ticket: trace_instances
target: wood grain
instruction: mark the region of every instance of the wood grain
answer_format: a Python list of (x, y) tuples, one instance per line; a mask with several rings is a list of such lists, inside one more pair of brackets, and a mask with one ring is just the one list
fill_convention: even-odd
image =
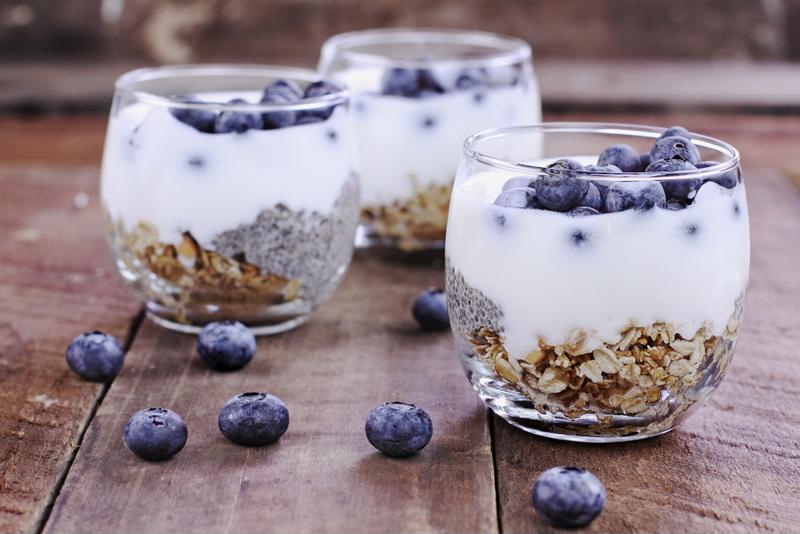
[[(30, 532), (36, 529), (73, 454), (75, 446), (103, 389), (101, 385), (83, 381), (69, 371), (64, 358), (64, 352), (70, 340), (79, 333), (93, 329), (107, 330), (124, 340), (139, 307), (118, 283), (104, 238), (96, 196), (97, 174), (94, 168), (76, 168), (66, 172), (43, 168), (0, 169), (0, 532)], [(80, 191), (90, 195), (89, 207), (78, 209), (73, 200)]]
[(800, 373), (800, 290), (798, 237), (800, 233), (800, 195), (783, 174), (766, 171), (746, 172), (752, 235), (752, 266), (743, 330), (729, 373), (714, 396), (682, 426), (666, 436), (639, 443), (599, 446), (559, 443), (531, 436), (495, 419), (494, 445), (503, 532), (549, 531), (533, 512), (530, 503), (530, 485), (542, 470), (557, 465), (578, 465), (592, 470), (605, 482), (608, 493), (607, 509), (587, 532), (794, 532), (800, 525), (800, 384), (796, 378)]
[[(150, 529), (239, 530), (368, 529), (391, 523), (389, 530), (497, 530), (483, 411), (478, 408), (450, 352), (448, 337), (417, 338), (407, 323), (407, 305), (417, 287), (441, 281), (439, 272), (394, 266), (358, 261), (343, 287), (307, 328), (262, 342), (261, 355), (245, 373), (211, 375), (191, 361), (191, 339), (147, 327), (124, 371), (125, 380), (113, 389), (90, 432), (48, 529), (61, 532), (93, 525), (104, 531), (139, 531), (149, 515), (160, 523)], [(543, 529), (533, 518), (528, 502), (528, 485), (539, 470), (560, 463), (581, 463), (599, 472), (610, 488), (609, 506), (593, 530), (792, 530), (798, 526), (798, 433), (796, 348), (800, 313), (797, 267), (798, 195), (782, 176), (755, 171), (748, 180), (753, 234), (753, 270), (743, 338), (728, 377), (712, 400), (678, 432), (652, 442), (600, 448), (553, 443), (523, 435), (497, 420), (495, 424), (503, 528), (509, 531)], [(1, 118), (0, 154), (0, 324), (0, 532), (32, 532), (45, 516), (102, 388), (76, 379), (63, 364), (63, 350), (72, 336), (88, 328), (103, 328), (123, 337), (138, 305), (117, 279), (104, 245), (95, 192), (105, 116), (27, 119)], [(799, 159), (792, 157), (800, 130), (800, 117), (677, 114), (548, 114), (547, 119), (679, 124), (729, 140), (741, 150), (746, 165), (780, 167), (800, 181)], [(228, 444), (217, 434), (214, 420), (223, 400), (241, 390), (264, 387), (279, 393), (292, 407), (292, 427), (279, 446), (251, 452)], [(361, 421), (371, 406), (396, 394), (422, 403), (434, 417), (436, 437), (422, 457), (405, 463), (374, 456), (362, 436)], [(119, 437), (127, 414), (150, 403), (171, 402), (190, 420), (190, 446), (172, 462), (151, 467), (126, 454)], [(72, 202), (79, 191), (91, 194), (90, 206), (80, 211)], [(352, 420), (334, 418), (339, 409), (355, 411)]]
[[(485, 410), (471, 390), (456, 359), (449, 333), (421, 334), (409, 314), (410, 304), (421, 287), (442, 285), (442, 268), (412, 268), (365, 259), (355, 262), (334, 299), (322, 307), (309, 324), (294, 332), (259, 340), (259, 353), (244, 371), (224, 374), (206, 370), (194, 354), (194, 338), (165, 331), (148, 322), (136, 339), (123, 370), (97, 412), (47, 525), (47, 532), (123, 531), (128, 532), (326, 532), (497, 531), (491, 446)], [(274, 392), (288, 404), (291, 420), (289, 429), (278, 444), (263, 448), (246, 448), (227, 443), (217, 428), (216, 418), (223, 403), (234, 394), (252, 390)], [(363, 424), (370, 409), (381, 402), (394, 399), (417, 403), (429, 412), (434, 422), (434, 439), (422, 453), (410, 459), (392, 459), (378, 454), (365, 439)], [(184, 415), (190, 435), (186, 448), (172, 460), (158, 464), (142, 462), (125, 448), (121, 438), (127, 417), (140, 408), (160, 405), (169, 407)]]

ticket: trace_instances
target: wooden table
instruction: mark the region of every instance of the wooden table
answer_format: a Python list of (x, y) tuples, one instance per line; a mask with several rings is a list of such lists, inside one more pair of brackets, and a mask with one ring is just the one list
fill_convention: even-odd
[[(718, 392), (696, 415), (671, 434), (644, 442), (599, 446), (555, 442), (526, 435), (487, 413), (469, 387), (454, 354), (449, 334), (420, 334), (409, 316), (409, 305), (420, 288), (442, 284), (441, 268), (407, 266), (358, 257), (340, 289), (307, 326), (290, 333), (259, 340), (259, 354), (243, 372), (213, 373), (197, 362), (192, 337), (168, 332), (141, 318), (141, 307), (116, 276), (104, 242), (96, 191), (104, 118), (84, 117), (38, 120), (0, 119), (0, 288), (0, 532), (36, 532), (474, 531), (495, 532), (549, 531), (528, 505), (530, 483), (545, 467), (572, 463), (592, 469), (607, 485), (607, 509), (587, 531), (692, 531), (737, 532), (797, 530), (800, 526), (800, 194), (791, 177), (800, 175), (796, 143), (800, 132), (799, 118), (688, 115), (582, 116), (549, 117), (684, 125), (730, 140), (744, 152), (753, 241), (752, 276), (743, 333), (734, 363)], [(245, 390), (269, 390), (284, 399), (291, 410), (291, 428), (278, 444), (258, 449), (235, 447), (216, 430), (216, 414), (226, 399)], [(363, 422), (370, 408), (389, 398), (420, 403), (434, 418), (434, 438), (424, 452), (410, 459), (387, 459), (374, 451), (363, 436)], [(134, 410), (161, 404), (181, 412), (190, 428), (186, 450), (165, 464), (140, 461), (122, 444), (123, 425)], [(90, 329), (104, 329), (127, 341), (128, 353), (124, 370), (110, 387), (82, 381), (68, 370), (62, 353), (73, 336)]]

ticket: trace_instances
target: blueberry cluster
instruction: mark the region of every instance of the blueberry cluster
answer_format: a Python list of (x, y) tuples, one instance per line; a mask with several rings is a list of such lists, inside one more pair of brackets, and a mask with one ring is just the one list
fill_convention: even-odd
[[(324, 121), (333, 113), (334, 105), (315, 109), (299, 111), (291, 109), (284, 109), (261, 113), (228, 110), (217, 113), (212, 111), (176, 108), (170, 109), (170, 113), (178, 120), (204, 133), (243, 133), (249, 130), (269, 130)], [(305, 99), (317, 98), (336, 93), (338, 89), (327, 81), (318, 81), (310, 84), (303, 90), (296, 82), (289, 80), (277, 80), (265, 88), (259, 103), (279, 106), (295, 104)], [(176, 96), (177, 101), (189, 103), (200, 103), (201, 101), (192, 96)], [(230, 101), (231, 104), (245, 104), (245, 100), (237, 98)]]
[[(674, 210), (682, 209), (691, 204), (703, 181), (699, 179), (678, 177), (663, 180), (613, 181), (613, 174), (641, 172), (652, 173), (685, 172), (719, 165), (713, 161), (702, 161), (698, 150), (686, 129), (677, 126), (668, 129), (658, 138), (649, 153), (639, 155), (632, 147), (623, 144), (610, 146), (600, 154), (597, 164), (584, 166), (573, 159), (560, 159), (548, 166), (544, 175), (534, 178), (521, 176), (508, 179), (494, 203), (499, 206), (517, 208), (539, 209), (562, 212), (572, 215), (590, 215), (623, 211), (632, 209), (645, 211), (655, 207)], [(709, 180), (729, 189), (735, 187), (739, 180), (737, 170), (731, 170), (712, 176)], [(606, 179), (586, 180), (584, 175), (601, 175)]]
[(469, 68), (461, 70), (450, 87), (448, 87), (438, 79), (432, 71), (428, 69), (393, 68), (387, 71), (384, 75), (381, 82), (381, 94), (410, 98), (421, 98), (443, 94), (449, 91), (466, 91), (479, 90), (496, 84), (497, 82), (491, 78), (487, 70), (482, 68)]

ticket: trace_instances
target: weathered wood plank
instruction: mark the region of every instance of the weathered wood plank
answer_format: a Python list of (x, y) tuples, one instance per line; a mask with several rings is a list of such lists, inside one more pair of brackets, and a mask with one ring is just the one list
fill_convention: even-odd
[[(30, 532), (35, 530), (73, 454), (74, 449), (102, 390), (101, 385), (83, 381), (70, 372), (64, 359), (64, 349), (74, 336), (89, 329), (104, 329), (124, 339), (139, 307), (119, 284), (103, 237), (102, 222), (96, 199), (97, 173), (95, 168), (73, 169), (69, 171), (35, 168), (13, 170), (5, 168), (0, 170), (0, 355), (0, 532)], [(82, 210), (73, 202), (80, 191), (89, 195), (89, 205)]]
[[(125, 531), (138, 532), (467, 531), (497, 531), (492, 458), (486, 412), (470, 389), (454, 354), (449, 333), (423, 334), (415, 327), (408, 308), (419, 288), (442, 284), (441, 268), (414, 268), (363, 259), (356, 261), (332, 301), (323, 306), (309, 324), (294, 332), (259, 340), (259, 353), (241, 372), (222, 374), (207, 370), (194, 355), (194, 337), (164, 331), (148, 322), (135, 340), (125, 368), (111, 388), (92, 423), (47, 525), (47, 532)], [(291, 427), (276, 446), (245, 449), (225, 441), (215, 424), (221, 405), (232, 395), (251, 390), (266, 390), (280, 396), (290, 408)], [(424, 406), (434, 421), (434, 439), (422, 453), (410, 459), (391, 459), (376, 453), (364, 436), (363, 424), (369, 409), (388, 399), (402, 399)], [(141, 461), (126, 449), (121, 439), (126, 419), (139, 408), (164, 404), (184, 415), (191, 436), (185, 450), (167, 463), (154, 464)]]
[(592, 532), (722, 532), (795, 531), (800, 525), (800, 412), (797, 401), (800, 396), (800, 353), (800, 289), (798, 236), (800, 232), (800, 195), (782, 174), (766, 171), (746, 172), (750, 208), (752, 239), (752, 262), (751, 279), (741, 339), (727, 377), (709, 402), (673, 433), (649, 441), (618, 445), (599, 446), (559, 443), (527, 435), (496, 418), (494, 435), (502, 528), (506, 532), (547, 531), (547, 526), (538, 520), (530, 505), (530, 485), (542, 470), (557, 465), (578, 465), (591, 469), (605, 482), (609, 496), (606, 510), (588, 530)]

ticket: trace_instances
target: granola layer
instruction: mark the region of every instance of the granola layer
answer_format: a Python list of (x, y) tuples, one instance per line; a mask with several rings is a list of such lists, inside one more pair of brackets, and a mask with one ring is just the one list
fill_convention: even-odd
[(414, 250), (420, 248), (420, 241), (444, 241), (452, 185), (432, 185), (424, 188), (415, 187), (411, 198), (385, 205), (375, 206), (363, 206), (361, 212), (362, 223), (368, 226), (378, 237), (396, 239), (401, 250)]
[(161, 238), (157, 226), (142, 220), (129, 229), (119, 219), (111, 225), (111, 238), (118, 255), (136, 274), (140, 286), (151, 300), (161, 303), (173, 311), (178, 322), (190, 323), (193, 316), (205, 316), (204, 305), (229, 306), (228, 313), (237, 317), (258, 317), (263, 315), (266, 307), (297, 301), (311, 306), (333, 289), (344, 266), (349, 262), (353, 247), (353, 238), (358, 220), (358, 183), (353, 175), (344, 185), (329, 214), (294, 210), (280, 204), (262, 210), (253, 222), (220, 233), (204, 246), (189, 232), (183, 232), (180, 243), (168, 243)]
[[(663, 425), (669, 424), (703, 395), (709, 393), (722, 377), (732, 354), (741, 312), (741, 300), (722, 335), (712, 335), (707, 326), (703, 326), (690, 338), (681, 337), (671, 323), (630, 326), (621, 332), (621, 339), (615, 343), (604, 343), (590, 331), (575, 329), (561, 345), (551, 345), (540, 339), (537, 346), (521, 359), (511, 358), (502, 343), (502, 335), (485, 326), (472, 333), (468, 339), (475, 353), (480, 359), (532, 401), (537, 411), (563, 414), (571, 418), (593, 413), (602, 424), (611, 424), (612, 415), (639, 416)], [(670, 398), (677, 399), (677, 406), (663, 401)]]

